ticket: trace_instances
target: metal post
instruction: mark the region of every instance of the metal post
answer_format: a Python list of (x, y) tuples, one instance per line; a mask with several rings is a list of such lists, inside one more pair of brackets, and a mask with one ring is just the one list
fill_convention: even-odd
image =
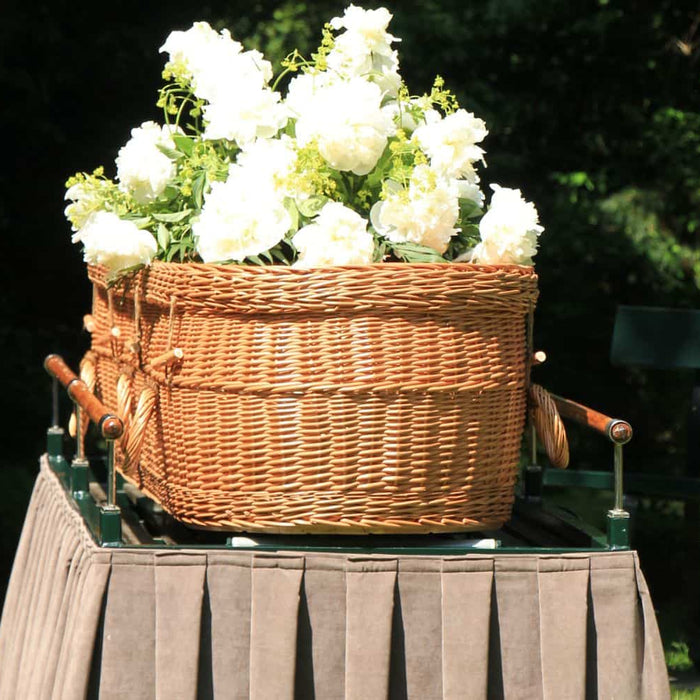
[(614, 510), (617, 512), (624, 510), (623, 503), (623, 445), (615, 443), (614, 446)]
[(85, 461), (84, 448), (84, 444), (82, 438), (82, 410), (79, 404), (75, 404), (76, 418), (76, 452), (77, 450), (76, 458), (81, 461)]
[(52, 377), (52, 428), (59, 428), (59, 398), (58, 381), (56, 377)]
[(114, 440), (107, 439), (107, 503), (100, 506), (100, 541), (103, 546), (120, 546), (122, 542), (121, 517), (121, 510), (117, 504), (117, 472), (115, 466), (114, 450), (115, 450)]
[(614, 508), (607, 513), (607, 526), (608, 542), (611, 549), (630, 549), (630, 535), (629, 531), (630, 515), (624, 508), (623, 503), (623, 445), (615, 441), (614, 446)]
[(77, 403), (75, 406), (76, 414), (76, 454), (71, 463), (70, 477), (70, 485), (73, 496), (76, 500), (82, 498), (86, 497), (89, 491), (89, 464), (84, 455), (84, 446), (81, 437), (82, 409)]
[(117, 475), (114, 462), (114, 440), (107, 440), (107, 503), (111, 506), (116, 506), (116, 499), (117, 485), (116, 481)]

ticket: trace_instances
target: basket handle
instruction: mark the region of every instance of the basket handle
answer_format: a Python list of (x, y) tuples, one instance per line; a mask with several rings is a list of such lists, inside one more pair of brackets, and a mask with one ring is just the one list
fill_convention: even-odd
[(125, 434), (121, 444), (124, 455), (123, 470), (128, 469), (130, 465), (137, 465), (143, 448), (148, 423), (157, 403), (157, 395), (154, 389), (146, 386), (141, 393), (134, 413), (129, 415), (128, 430)]
[(566, 431), (555, 401), (551, 394), (538, 384), (531, 384), (529, 391), (531, 402), (531, 416), (538, 438), (543, 445), (550, 462), (554, 467), (565, 468), (569, 465), (569, 449)]

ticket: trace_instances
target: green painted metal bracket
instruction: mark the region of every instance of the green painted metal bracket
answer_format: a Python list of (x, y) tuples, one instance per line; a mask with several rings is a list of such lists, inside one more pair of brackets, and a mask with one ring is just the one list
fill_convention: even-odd
[(112, 506), (108, 504), (98, 506), (99, 518), (99, 540), (101, 545), (107, 547), (120, 547), (123, 545), (122, 538), (121, 515), (121, 509), (117, 506)]
[(629, 530), (630, 516), (626, 511), (613, 509), (607, 512), (607, 536), (610, 549), (615, 550), (628, 550), (630, 547), (630, 534)]
[(69, 465), (63, 454), (63, 447), (64, 431), (62, 428), (54, 426), (47, 429), (47, 452), (50, 465), (61, 481), (65, 488), (68, 488), (69, 474)]
[(70, 477), (70, 490), (74, 498), (78, 499), (82, 497), (82, 494), (89, 492), (90, 473), (89, 472), (89, 462), (83, 458), (76, 458), (71, 462), (69, 471)]

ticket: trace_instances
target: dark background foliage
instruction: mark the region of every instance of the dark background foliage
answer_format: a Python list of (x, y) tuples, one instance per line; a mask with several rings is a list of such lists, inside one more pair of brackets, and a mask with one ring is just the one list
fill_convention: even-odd
[[(630, 419), (637, 430), (626, 461), (636, 469), (679, 473), (685, 461), (685, 422), (692, 377), (691, 373), (612, 368), (607, 353), (617, 304), (699, 307), (700, 255), (700, 63), (700, 8), (691, 0), (410, 0), (380, 3), (394, 11), (393, 33), (404, 39), (399, 46), (403, 76), (414, 94), (428, 90), (437, 72), (458, 95), (462, 105), (488, 121), (486, 181), (519, 188), (537, 204), (545, 229), (537, 262), (541, 293), (536, 319), (535, 345), (547, 351), (549, 361), (536, 371), (536, 380), (557, 392)], [(276, 63), (295, 45), (308, 55), (317, 44), (323, 22), (342, 11), (346, 2), (190, 2), (146, 3), (127, 0), (117, 3), (6, 1), (0, 28), (0, 121), (4, 167), (0, 168), (0, 275), (0, 349), (4, 369), (5, 435), (0, 463), (4, 487), (0, 499), (0, 582), (6, 580), (49, 418), (49, 384), (40, 365), (48, 351), (61, 352), (75, 367), (89, 340), (79, 329), (91, 299), (79, 250), (70, 243), (70, 230), (62, 215), (65, 178), (77, 170), (90, 170), (103, 163), (113, 175), (113, 160), (132, 127), (160, 116), (154, 105), (164, 57), (156, 52), (172, 28), (186, 28), (196, 19), (227, 27), (249, 47), (258, 46)], [(665, 502), (643, 500), (639, 506), (655, 525), (641, 528), (636, 543), (658, 604), (672, 600), (687, 573), (688, 545), (671, 526), (679, 508)], [(573, 434), (574, 461), (586, 467), (610, 460), (606, 445)]]

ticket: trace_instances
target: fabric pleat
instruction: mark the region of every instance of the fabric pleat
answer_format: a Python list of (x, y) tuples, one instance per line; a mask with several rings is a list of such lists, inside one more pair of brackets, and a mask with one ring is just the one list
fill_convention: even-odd
[(447, 559), (442, 562), (442, 661), (443, 695), (446, 700), (456, 700), (460, 698), (486, 698), (488, 687), (491, 600), (493, 584), (493, 558), (476, 558), (453, 560)]
[[(202, 604), (206, 566), (206, 555), (170, 553), (156, 553), (155, 564), (156, 647), (156, 697), (196, 700), (200, 645)], [(180, 673), (172, 674), (175, 668), (180, 669)], [(187, 634), (182, 634), (182, 630), (188, 630)]]
[(299, 593), (303, 570), (303, 558), (253, 557), (251, 596), (250, 672), (250, 697), (254, 700), (266, 700), (270, 698), (285, 700), (293, 698), (296, 661), (297, 626), (299, 603)]
[(485, 552), (459, 556), (402, 556), (288, 552), (258, 553), (220, 549), (100, 548), (94, 543), (81, 518), (44, 460), (31, 500), (14, 565), (0, 625), (0, 700), (81, 700), (85, 698), (145, 700), (268, 700), (400, 700), (466, 699), (587, 700), (591, 698), (662, 700), (670, 697), (663, 650), (649, 592), (634, 552), (619, 552), (513, 555)]
[(386, 698), (389, 686), (393, 611), (397, 571), (396, 562), (380, 559), (357, 559), (352, 557), (347, 560), (346, 581), (345, 677), (345, 697), (349, 700), (377, 700)]

